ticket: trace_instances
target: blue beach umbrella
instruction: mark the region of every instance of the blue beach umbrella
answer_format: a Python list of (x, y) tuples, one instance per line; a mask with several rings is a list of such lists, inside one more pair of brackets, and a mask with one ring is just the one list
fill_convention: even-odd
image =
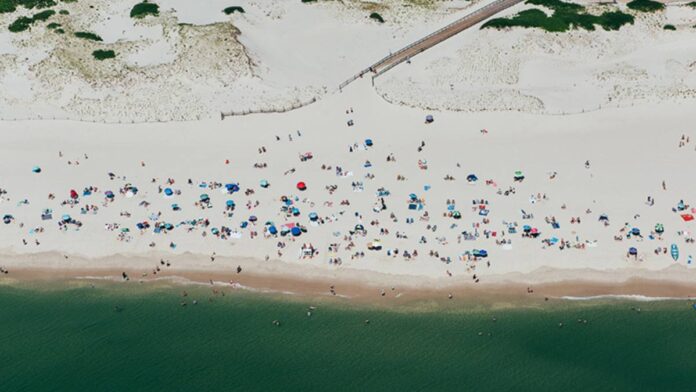
[(302, 231), (299, 227), (296, 226), (291, 229), (291, 233), (293, 236), (297, 236), (301, 235)]
[(172, 196), (174, 192), (173, 191), (171, 188), (165, 188), (164, 190), (164, 194), (167, 196)]
[(478, 180), (478, 177), (474, 174), (469, 174), (467, 177), (467, 181), (470, 182), (474, 182)]
[(309, 219), (312, 221), (314, 221), (318, 220), (318, 216), (317, 213), (313, 212), (310, 212), (309, 217)]
[(32, 169), (32, 172), (35, 173), (41, 173), (42, 169), (38, 166), (34, 166)]
[(264, 179), (265, 180), (260, 180), (260, 186), (263, 188), (267, 188), (269, 186), (269, 182), (268, 181)]
[(270, 225), (268, 228), (268, 232), (272, 235), (276, 235), (278, 231), (276, 227), (274, 225)]

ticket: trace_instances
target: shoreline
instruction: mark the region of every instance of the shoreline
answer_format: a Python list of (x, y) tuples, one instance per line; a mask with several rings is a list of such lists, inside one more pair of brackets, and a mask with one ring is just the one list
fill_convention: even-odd
[[(544, 302), (550, 300), (574, 301), (623, 299), (640, 301), (685, 300), (696, 298), (696, 285), (689, 278), (690, 272), (677, 267), (656, 271), (617, 270), (613, 271), (565, 270), (546, 269), (532, 274), (517, 273), (488, 276), (485, 282), (477, 283), (461, 278), (436, 278), (421, 276), (397, 275), (352, 268), (333, 269), (275, 261), (264, 261), (245, 258), (220, 257), (213, 265), (204, 267), (200, 264), (178, 266), (182, 258), (190, 261), (203, 260), (203, 255), (181, 255), (167, 258), (173, 266), (169, 268), (162, 268), (155, 276), (141, 262), (158, 258), (139, 256), (117, 256), (94, 259), (52, 254), (54, 258), (69, 260), (71, 265), (64, 266), (36, 265), (27, 265), (27, 259), (34, 259), (38, 255), (15, 255), (12, 259), (16, 262), (9, 264), (7, 254), (0, 258), (9, 272), (0, 276), (0, 285), (73, 282), (125, 282), (121, 274), (126, 273), (130, 281), (149, 285), (194, 286), (205, 286), (265, 294), (276, 294), (288, 297), (337, 298), (351, 302), (396, 305), (422, 301), (457, 299), (465, 299), (489, 303), (512, 302)], [(50, 255), (42, 254), (41, 259), (46, 260)], [(232, 265), (241, 267), (241, 274)]]

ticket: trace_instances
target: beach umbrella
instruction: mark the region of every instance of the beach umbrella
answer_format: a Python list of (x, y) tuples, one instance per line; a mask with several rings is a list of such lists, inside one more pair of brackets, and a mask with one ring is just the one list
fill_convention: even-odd
[(522, 172), (523, 171), (515, 171), (514, 175), (514, 179), (517, 180), (523, 180), (525, 178)]
[(212, 227), (211, 232), (214, 235), (218, 235), (219, 233), (219, 229), (215, 228), (213, 228)]
[(599, 218), (599, 221), (608, 221), (609, 219), (607, 214), (601, 214)]
[(305, 183), (301, 181), (297, 183), (297, 189), (301, 191), (305, 191), (307, 187)]
[(637, 255), (638, 251), (637, 248), (633, 247), (630, 247), (628, 251), (629, 254), (632, 255)]
[(238, 184), (230, 183), (225, 185), (226, 189), (228, 193), (234, 193), (239, 191), (240, 189)]
[(62, 216), (62, 220), (66, 222), (72, 221), (71, 220), (71, 216), (67, 214), (65, 214)]
[(173, 191), (171, 188), (165, 188), (164, 190), (164, 194), (167, 196), (172, 196), (174, 192)]
[(631, 229), (631, 234), (634, 235), (640, 235), (640, 229), (636, 227), (635, 227)]
[(242, 223), (241, 221), (240, 227), (243, 229), (247, 227), (248, 226), (248, 222), (247, 221), (243, 221)]
[(291, 212), (293, 216), (299, 216), (300, 214), (300, 210), (298, 208), (294, 207), (295, 208), (292, 208)]
[(410, 200), (415, 200), (417, 199), (417, 195), (415, 193), (411, 193), (409, 196)]
[(3, 221), (5, 224), (9, 224), (15, 218), (11, 215), (7, 214), (3, 216)]
[(209, 201), (210, 199), (208, 194), (201, 194), (200, 197), (200, 201), (205, 202)]
[(373, 142), (372, 139), (366, 139), (365, 141), (365, 145), (369, 147), (373, 146)]
[(249, 222), (255, 222), (259, 219), (254, 215), (251, 215), (248, 219)]
[(426, 115), (425, 119), (426, 123), (431, 123), (435, 120), (434, 119), (433, 115)]
[(478, 177), (474, 174), (469, 174), (466, 179), (467, 179), (468, 182), (474, 182), (478, 180)]
[(113, 192), (111, 191), (106, 191), (105, 193), (105, 197), (109, 199), (113, 199), (115, 196)]
[(70, 197), (73, 199), (77, 199), (79, 196), (77, 192), (73, 189), (71, 190), (70, 191)]
[(41, 173), (42, 169), (38, 166), (34, 166), (32, 169), (32, 172), (35, 173)]
[(318, 216), (316, 212), (310, 212), (309, 214), (309, 218), (311, 221), (315, 221), (318, 220)]
[(523, 227), (523, 231), (526, 232), (530, 232), (532, 229), (532, 227), (528, 225), (524, 225)]
[(299, 226), (296, 226), (291, 228), (291, 233), (293, 236), (297, 236), (301, 235), (302, 231)]
[(486, 258), (488, 255), (487, 251), (482, 249), (478, 251), (478, 255), (477, 256), (479, 257)]
[(177, 211), (180, 210), (180, 206), (179, 208), (178, 204), (171, 204), (171, 207), (173, 211)]
[(269, 182), (266, 180), (264, 179), (260, 181), (260, 186), (263, 188), (267, 188), (269, 186)]
[(227, 200), (226, 202), (226, 206), (230, 208), (234, 208), (236, 204), (235, 203), (233, 200)]
[(655, 232), (660, 233), (660, 234), (664, 232), (664, 226), (660, 223), (659, 223), (655, 225)]
[(452, 213), (452, 217), (455, 219), (460, 219), (461, 217), (461, 213), (459, 211), (455, 211)]
[(268, 232), (272, 235), (276, 235), (278, 231), (277, 232), (277, 228), (273, 225), (272, 225), (268, 227)]

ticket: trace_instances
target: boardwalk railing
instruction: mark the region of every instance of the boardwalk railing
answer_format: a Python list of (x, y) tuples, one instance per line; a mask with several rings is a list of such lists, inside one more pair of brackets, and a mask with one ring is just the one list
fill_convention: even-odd
[(373, 78), (382, 74), (395, 66), (428, 49), (470, 27), (524, 0), (497, 0), (466, 15), (422, 38), (386, 56), (339, 85), (339, 90), (358, 78), (369, 72), (373, 72)]

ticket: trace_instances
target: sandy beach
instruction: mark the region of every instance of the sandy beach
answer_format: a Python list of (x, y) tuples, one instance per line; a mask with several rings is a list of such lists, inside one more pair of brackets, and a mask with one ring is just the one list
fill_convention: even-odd
[[(691, 263), (693, 248), (690, 197), (694, 190), (689, 169), (696, 158), (696, 144), (691, 142), (688, 125), (694, 117), (691, 103), (632, 107), (565, 116), (549, 116), (514, 113), (441, 113), (390, 105), (372, 91), (368, 80), (360, 80), (345, 91), (290, 113), (235, 117), (220, 121), (156, 124), (112, 125), (53, 121), (4, 123), (5, 141), (1, 148), (6, 164), (2, 166), (2, 266), (12, 278), (13, 270), (60, 269), (79, 275), (91, 270), (126, 270), (133, 279), (155, 279), (172, 271), (230, 275), (241, 265), (243, 275), (317, 278), (325, 285), (338, 278), (373, 286), (448, 288), (515, 282), (521, 285), (585, 281), (598, 283), (597, 290), (580, 290), (587, 294), (650, 294), (636, 285), (621, 285), (622, 291), (606, 285), (636, 279), (660, 279), (686, 297), (694, 274)], [(674, 243), (679, 254), (675, 261), (671, 251)]]

